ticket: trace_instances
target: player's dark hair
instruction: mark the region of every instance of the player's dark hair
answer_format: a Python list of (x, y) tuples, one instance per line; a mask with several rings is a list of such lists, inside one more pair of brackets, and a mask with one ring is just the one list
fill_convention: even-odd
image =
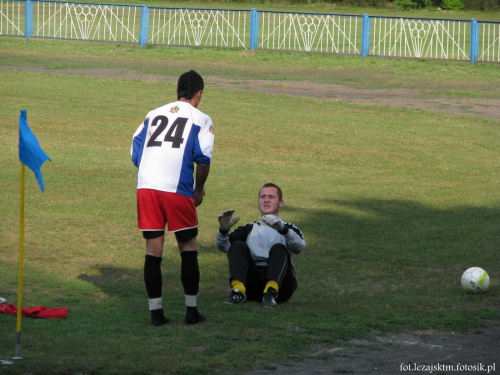
[(191, 70), (181, 75), (178, 80), (177, 89), (177, 99), (183, 98), (188, 100), (192, 99), (197, 92), (204, 89), (204, 82), (202, 77), (195, 71)]
[(260, 188), (259, 193), (259, 197), (261, 192), (262, 188), (269, 187), (273, 187), (277, 189), (279, 200), (282, 201), (283, 199), (283, 194), (281, 189), (280, 188), (280, 187), (273, 183), (266, 183)]

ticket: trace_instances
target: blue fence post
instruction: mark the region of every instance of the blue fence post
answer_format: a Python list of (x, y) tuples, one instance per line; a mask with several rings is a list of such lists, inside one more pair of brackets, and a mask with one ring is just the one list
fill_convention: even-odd
[(371, 24), (370, 17), (366, 14), (363, 15), (362, 33), (361, 54), (363, 58), (367, 56), (369, 54), (370, 44), (370, 32)]
[(471, 64), (473, 64), (477, 61), (478, 57), (479, 47), (479, 24), (476, 19), (472, 19), (471, 22), (471, 28), (470, 49), (470, 60)]
[(149, 10), (147, 6), (148, 5), (143, 5), (142, 8), (141, 18), (140, 35), (139, 39), (140, 45), (141, 49), (142, 48), (147, 44), (149, 31)]
[(31, 0), (26, 0), (25, 5), (25, 37), (28, 42), (30, 38), (33, 34), (33, 4)]
[(258, 9), (253, 8), (251, 11), (250, 33), (250, 48), (251, 50), (255, 50), (257, 48), (258, 42), (259, 16), (259, 14), (257, 10)]

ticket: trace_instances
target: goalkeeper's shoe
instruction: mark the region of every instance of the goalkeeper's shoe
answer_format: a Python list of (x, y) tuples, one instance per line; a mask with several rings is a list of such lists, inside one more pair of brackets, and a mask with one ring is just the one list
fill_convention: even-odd
[(223, 301), (224, 304), (235, 304), (242, 303), (246, 301), (246, 295), (237, 289), (234, 289), (230, 291), (230, 295), (225, 299)]
[(278, 294), (278, 293), (274, 288), (270, 287), (269, 287), (267, 292), (264, 294), (262, 302), (262, 306), (268, 308), (272, 308), (276, 307), (277, 302), (276, 301)]

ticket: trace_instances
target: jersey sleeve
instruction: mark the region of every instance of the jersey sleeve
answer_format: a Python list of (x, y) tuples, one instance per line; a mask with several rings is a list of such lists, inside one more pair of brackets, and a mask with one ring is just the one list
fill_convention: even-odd
[(212, 155), (214, 142), (214, 127), (211, 119), (209, 116), (205, 116), (201, 121), (200, 128), (198, 135), (198, 139), (197, 146), (195, 149), (194, 162), (201, 165), (207, 165), (211, 164)]
[(245, 242), (253, 227), (253, 224), (247, 224), (243, 226), (239, 226), (230, 233), (221, 233), (220, 229), (217, 232), (216, 243), (216, 247), (221, 251), (227, 253), (232, 243), (239, 241), (243, 241)]
[(215, 244), (218, 249), (219, 250), (223, 252), (228, 253), (230, 246), (229, 237), (227, 233), (224, 234), (219, 231), (221, 230), (218, 230)]
[(287, 233), (284, 235), (287, 245), (288, 249), (294, 254), (300, 254), (304, 250), (306, 246), (306, 242), (301, 230), (294, 225), (289, 223), (285, 223), (285, 225), (288, 229)]
[(146, 119), (138, 128), (135, 133), (134, 133), (130, 152), (132, 161), (135, 166), (139, 167), (144, 147), (147, 131), (149, 119)]

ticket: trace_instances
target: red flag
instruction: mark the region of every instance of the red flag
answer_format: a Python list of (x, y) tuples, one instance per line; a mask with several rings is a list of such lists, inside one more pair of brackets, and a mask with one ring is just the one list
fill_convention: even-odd
[[(26, 317), (40, 318), (51, 319), (62, 319), (67, 317), (67, 314), (70, 309), (68, 308), (48, 308), (44, 306), (37, 306), (39, 307), (25, 308), (27, 307), (22, 308), (22, 315)], [(3, 313), (13, 315), (17, 315), (17, 307), (13, 304), (8, 305), (4, 305), (0, 304), (0, 313)]]

